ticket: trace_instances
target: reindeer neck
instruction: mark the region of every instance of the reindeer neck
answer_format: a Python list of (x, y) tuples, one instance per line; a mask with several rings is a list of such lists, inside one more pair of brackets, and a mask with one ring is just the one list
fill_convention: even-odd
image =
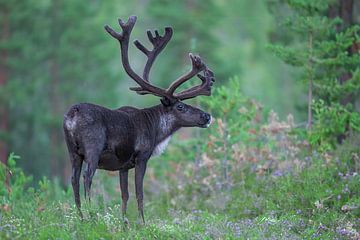
[(156, 133), (156, 142), (157, 144), (163, 141), (169, 137), (176, 131), (180, 128), (176, 124), (176, 120), (173, 114), (167, 109), (162, 105), (161, 104), (150, 108), (143, 109), (144, 114), (145, 114), (148, 121), (149, 126), (151, 129), (155, 129)]

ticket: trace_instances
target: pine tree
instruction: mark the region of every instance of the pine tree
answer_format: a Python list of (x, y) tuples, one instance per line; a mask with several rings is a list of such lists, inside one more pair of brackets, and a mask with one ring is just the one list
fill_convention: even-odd
[[(272, 51), (287, 63), (300, 68), (302, 72), (302, 79), (306, 81), (308, 85), (308, 129), (312, 129), (313, 116), (312, 116), (314, 109), (316, 114), (315, 119), (317, 122), (323, 116), (319, 116), (320, 113), (324, 114), (326, 113), (313, 108), (321, 106), (318, 104), (312, 105), (314, 101), (320, 100), (324, 103), (323, 107), (338, 108), (339, 112), (345, 113), (344, 107), (351, 113), (355, 111), (354, 107), (350, 101), (346, 101), (347, 106), (338, 104), (344, 103), (344, 96), (355, 96), (359, 93), (360, 87), (360, 82), (359, 67), (360, 57), (358, 52), (351, 53), (348, 49), (359, 43), (359, 26), (355, 24), (351, 24), (344, 28), (338, 28), (344, 21), (340, 18), (328, 18), (327, 14), (334, 1), (326, 0), (317, 1), (305, 0), (287, 0), (286, 3), (293, 15), (289, 16), (284, 25), (286, 30), (290, 30), (293, 34), (293, 38), (290, 44), (282, 45), (273, 45), (270, 47)], [(350, 118), (343, 123), (342, 129), (326, 129), (332, 134), (328, 134), (328, 138), (336, 138), (339, 134), (343, 134), (348, 131)], [(318, 136), (314, 142), (319, 143), (322, 137)], [(315, 134), (319, 128), (324, 128), (325, 126), (318, 126), (314, 130)], [(357, 122), (353, 127), (357, 128)], [(345, 75), (346, 81), (343, 80)], [(352, 116), (356, 116), (355, 112)]]

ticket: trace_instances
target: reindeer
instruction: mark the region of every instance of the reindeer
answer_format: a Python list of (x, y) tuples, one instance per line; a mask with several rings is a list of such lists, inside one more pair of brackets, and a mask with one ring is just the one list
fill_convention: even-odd
[[(100, 106), (88, 103), (81, 103), (73, 105), (64, 116), (63, 128), (72, 166), (72, 176), (71, 180), (73, 189), (75, 202), (80, 215), (82, 217), (79, 189), (79, 181), (83, 162), (87, 165), (83, 175), (84, 181), (85, 199), (90, 200), (90, 189), (96, 169), (102, 169), (110, 171), (119, 171), (120, 184), (122, 201), (122, 215), (126, 223), (127, 202), (129, 198), (128, 187), (128, 173), (129, 169), (135, 168), (135, 185), (139, 216), (139, 220), (145, 224), (143, 209), (143, 180), (149, 158), (162, 152), (165, 148), (173, 134), (182, 127), (194, 127), (207, 128), (211, 122), (211, 115), (195, 107), (186, 104), (181, 101), (201, 95), (211, 96), (211, 86), (215, 80), (213, 72), (206, 66), (199, 56), (189, 54), (192, 65), (192, 69), (187, 73), (177, 79), (166, 89), (159, 88), (151, 84), (149, 80), (150, 70), (156, 58), (165, 47), (171, 38), (173, 31), (171, 27), (166, 27), (163, 37), (155, 29), (155, 37), (151, 31), (147, 31), (148, 38), (154, 48), (150, 51), (137, 40), (134, 41), (135, 46), (148, 57), (141, 78), (131, 67), (128, 58), (128, 48), (130, 35), (136, 21), (136, 16), (131, 16), (125, 24), (120, 18), (119, 23), (122, 30), (121, 34), (115, 31), (106, 24), (105, 29), (111, 36), (119, 41), (122, 63), (126, 73), (140, 86), (129, 89), (141, 95), (151, 94), (160, 98), (161, 104), (149, 108), (139, 109), (134, 107), (126, 106), (113, 110)], [(175, 94), (175, 89), (196, 75), (201, 80), (200, 84)]]

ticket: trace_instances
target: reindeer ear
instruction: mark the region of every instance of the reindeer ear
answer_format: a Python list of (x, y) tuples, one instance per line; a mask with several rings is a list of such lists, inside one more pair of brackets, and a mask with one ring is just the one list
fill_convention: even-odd
[(170, 99), (166, 97), (164, 97), (160, 99), (161, 103), (166, 107), (171, 106), (173, 103), (174, 102)]

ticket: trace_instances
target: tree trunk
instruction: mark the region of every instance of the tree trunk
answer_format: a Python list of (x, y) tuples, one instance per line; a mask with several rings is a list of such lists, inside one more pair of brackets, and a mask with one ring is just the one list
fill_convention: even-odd
[[(354, 24), (353, 12), (354, 10), (354, 0), (339, 0), (333, 5), (329, 7), (328, 14), (328, 18), (334, 18), (338, 17), (342, 19), (342, 24), (337, 25), (337, 32), (341, 32), (350, 26)], [(357, 98), (354, 94), (349, 94), (344, 96), (339, 100), (341, 105), (346, 105), (350, 103), (354, 104)], [(343, 84), (347, 81), (352, 78), (352, 74), (350, 71), (342, 74), (338, 76), (338, 80), (339, 84)], [(354, 41), (352, 45), (347, 50), (350, 55), (357, 54), (359, 50), (360, 43)], [(337, 138), (338, 143), (342, 143), (346, 136), (345, 134), (340, 134)], [(348, 126), (345, 127), (348, 128)]]
[[(339, 32), (354, 24), (353, 13), (354, 5), (354, 1), (352, 0), (338, 0), (338, 2), (330, 7), (328, 11), (328, 17), (330, 18), (334, 18), (338, 17), (342, 19), (342, 24), (338, 26), (337, 31)], [(340, 84), (344, 83), (348, 80), (352, 78), (352, 75), (350, 71), (339, 76), (338, 80)], [(352, 55), (357, 53), (359, 48), (359, 43), (355, 42), (353, 44), (348, 50), (349, 55)], [(354, 102), (354, 96), (344, 96), (344, 97), (341, 101), (341, 103), (345, 105), (350, 102)]]
[[(8, 132), (9, 128), (8, 113), (9, 115), (7, 103), (3, 99), (0, 103), (0, 159), (3, 163), (7, 164), (8, 150), (8, 144), (5, 137), (1, 137), (1, 134), (5, 136)], [(8, 54), (7, 49), (2, 49), (0, 52), (0, 88), (4, 88), (6, 86), (8, 79), (8, 73), (9, 71), (6, 65)], [(8, 41), (10, 33), (9, 32), (9, 26), (8, 11), (2, 8), (0, 16), (2, 16), (1, 23), (1, 43)]]
[(313, 78), (314, 74), (313, 73), (314, 71), (312, 59), (313, 55), (313, 32), (310, 30), (308, 34), (308, 48), (309, 52), (308, 61), (308, 82), (308, 122), (307, 126), (308, 130), (311, 130), (312, 126), (312, 109), (313, 89)]
[(353, 14), (354, 0), (339, 0), (340, 2), (340, 17), (341, 17), (343, 21), (343, 25), (342, 28), (346, 28), (353, 24)]
[(61, 173), (60, 167), (59, 164), (59, 149), (60, 145), (59, 136), (59, 132), (58, 134), (59, 129), (55, 123), (57, 123), (56, 118), (59, 112), (59, 102), (57, 90), (59, 82), (59, 69), (57, 61), (54, 56), (50, 64), (51, 84), (50, 89), (50, 99), (51, 107), (52, 121), (50, 130), (51, 148), (51, 153), (52, 157), (51, 164), (51, 175), (54, 176), (59, 176), (59, 172)]
[(62, 10), (61, 7), (61, 1), (56, 0), (52, 2), (51, 13), (53, 29), (52, 30), (52, 37), (51, 41), (52, 45), (52, 53), (49, 60), (50, 84), (49, 98), (51, 110), (50, 111), (52, 117), (52, 121), (50, 127), (50, 135), (51, 147), (50, 145), (51, 153), (51, 160), (50, 169), (52, 177), (63, 177), (65, 167), (62, 160), (61, 148), (63, 141), (61, 133), (62, 128), (60, 123), (60, 119), (62, 115), (61, 99), (59, 91), (60, 84), (61, 78), (60, 72), (61, 66), (60, 66), (58, 50), (59, 48), (59, 40), (61, 36), (61, 18), (60, 14)]
[(337, 30), (339, 31), (353, 24), (353, 15), (354, 1), (352, 0), (339, 0), (328, 8), (328, 17), (333, 19), (334, 18), (339, 17), (342, 19), (343, 23), (339, 25)]

